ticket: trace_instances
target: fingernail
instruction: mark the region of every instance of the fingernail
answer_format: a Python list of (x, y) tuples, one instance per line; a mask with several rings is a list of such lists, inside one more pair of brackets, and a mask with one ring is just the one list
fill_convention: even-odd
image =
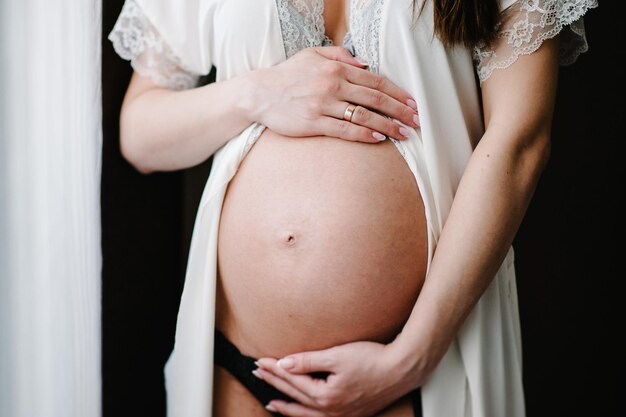
[(400, 134), (407, 138), (410, 136), (410, 130), (402, 126), (399, 129)]
[(368, 66), (369, 66), (368, 62), (361, 58), (357, 56), (358, 57), (354, 57), (357, 62), (362, 65), (367, 67)]
[(417, 110), (417, 104), (415, 100), (409, 98), (407, 101), (407, 105), (414, 109), (415, 110)]
[(255, 361), (254, 364), (255, 366), (260, 367), (260, 365), (258, 361)]
[(419, 117), (418, 115), (414, 115), (413, 117), (413, 121), (418, 127), (420, 126), (420, 122)]
[(288, 369), (292, 368), (295, 364), (295, 361), (291, 358), (283, 358), (285, 359), (280, 359), (277, 363), (278, 366), (284, 369)]
[(262, 376), (261, 375), (258, 371), (259, 370), (254, 370), (253, 369), (252, 374), (259, 379), (263, 380)]
[(270, 404), (269, 404), (265, 406), (265, 409), (271, 412), (277, 412), (277, 409), (273, 406)]
[(381, 141), (385, 140), (386, 138), (386, 136), (378, 132), (373, 132), (373, 136), (376, 140)]

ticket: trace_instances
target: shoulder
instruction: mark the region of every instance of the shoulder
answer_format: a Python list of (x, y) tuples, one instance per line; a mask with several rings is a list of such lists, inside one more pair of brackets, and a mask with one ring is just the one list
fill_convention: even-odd
[(215, 6), (219, 0), (186, 0), (181, 2), (168, 0), (126, 0), (114, 27), (108, 37), (120, 57), (130, 61), (134, 69), (142, 75), (151, 77), (157, 84), (176, 89), (192, 88), (201, 76), (209, 73), (212, 66), (211, 47), (213, 20), (212, 16)]
[(516, 62), (520, 56), (532, 54), (538, 50), (546, 40), (561, 35), (560, 50), (560, 64), (565, 65), (573, 63), (581, 53), (587, 51), (588, 47), (584, 29), (583, 18), (587, 11), (598, 6), (598, 0), (500, 0), (501, 16), (495, 40), (488, 44), (479, 45), (473, 50), (479, 78), (482, 84), (495, 70), (508, 68)]

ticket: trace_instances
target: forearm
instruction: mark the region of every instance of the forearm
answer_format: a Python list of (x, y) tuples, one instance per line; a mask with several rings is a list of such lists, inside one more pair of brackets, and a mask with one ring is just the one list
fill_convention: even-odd
[[(233, 78), (190, 90), (174, 91), (157, 86), (150, 78), (133, 75), (122, 108), (120, 124), (121, 153), (141, 172), (183, 169), (200, 163), (253, 122), (261, 123), (277, 133), (291, 137), (330, 136), (346, 140), (373, 143), (380, 142), (380, 135), (405, 139), (401, 126), (375, 112), (379, 112), (393, 117), (412, 127), (418, 127), (415, 102), (408, 93), (384, 78), (363, 69), (364, 64), (355, 59), (345, 48), (337, 47), (307, 48), (285, 61), (272, 67), (255, 69)], [(359, 105), (351, 122), (343, 120), (346, 102)]]
[(410, 369), (414, 375), (428, 374), (436, 366), (467, 316), (493, 278), (503, 261), (523, 218), (549, 154), (549, 142), (547, 134), (530, 141), (532, 145), (522, 148), (512, 145), (502, 145), (504, 139), (497, 132), (485, 135), (472, 155), (459, 186), (450, 212), (441, 234), (425, 283), (410, 317), (403, 330), (394, 343), (399, 362), (404, 369)]
[(120, 140), (123, 155), (141, 172), (164, 171), (183, 169), (203, 162), (225, 143), (252, 123), (248, 114), (244, 109), (251, 106), (245, 105), (252, 87), (247, 75), (246, 75), (188, 90), (175, 91), (164, 88), (152, 88), (133, 95), (133, 81), (139, 83), (143, 80), (133, 80), (124, 101), (120, 121)]

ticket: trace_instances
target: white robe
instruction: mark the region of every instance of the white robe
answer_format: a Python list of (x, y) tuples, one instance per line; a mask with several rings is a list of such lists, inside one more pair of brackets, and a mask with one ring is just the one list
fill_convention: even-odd
[[(573, 62), (578, 54), (586, 50), (582, 16), (589, 8), (597, 6), (596, 0), (500, 0), (501, 8), (509, 11), (511, 17), (501, 29), (501, 36), (495, 45), (483, 46), (472, 51), (465, 48), (446, 49), (433, 34), (432, 0), (428, 2), (422, 15), (412, 28), (411, 0), (351, 0), (350, 30), (357, 55), (367, 60), (372, 68), (406, 90), (417, 100), (422, 128), (412, 129), (408, 141), (393, 141), (414, 175), (424, 202), (428, 232), (428, 268), (461, 178), (475, 146), (484, 132), (480, 103), (480, 91), (476, 75), (483, 81), (494, 71), (513, 65), (518, 55), (534, 52), (545, 39), (555, 36), (566, 26), (569, 30), (562, 37), (562, 63)], [(163, 0), (128, 0), (110, 37), (119, 55), (132, 61), (135, 70), (162, 85), (177, 89), (192, 88), (199, 76), (208, 74), (214, 64), (218, 82), (248, 71), (277, 64), (302, 47), (328, 44), (320, 21), (322, 0), (186, 0), (182, 2)], [(423, 412), (425, 417), (521, 417), (525, 415), (522, 381), (522, 354), (513, 251), (512, 246), (492, 282), (467, 319), (445, 355), (422, 389)], [(213, 354), (217, 263), (217, 232), (226, 188), (247, 152), (265, 127), (255, 123), (230, 140), (215, 153), (211, 172), (198, 209), (177, 325), (175, 347), (165, 367), (168, 417), (210, 417), (212, 405)], [(297, 2), (310, 6), (311, 13), (294, 17), (291, 4)]]

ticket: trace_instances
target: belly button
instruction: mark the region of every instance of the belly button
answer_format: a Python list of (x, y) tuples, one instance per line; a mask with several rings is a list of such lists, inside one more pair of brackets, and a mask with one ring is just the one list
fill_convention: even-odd
[(296, 237), (292, 234), (289, 234), (285, 240), (285, 244), (289, 246), (291, 246), (295, 245), (296, 241)]

